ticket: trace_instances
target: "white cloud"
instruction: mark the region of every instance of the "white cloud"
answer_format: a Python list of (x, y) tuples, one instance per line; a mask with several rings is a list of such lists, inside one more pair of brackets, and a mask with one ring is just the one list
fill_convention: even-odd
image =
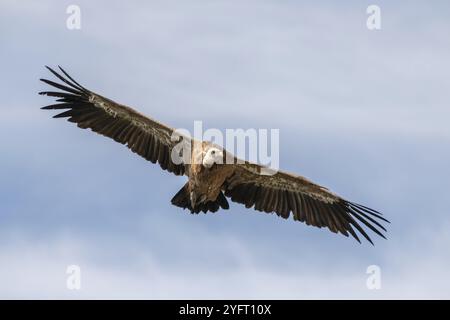
[[(318, 298), (393, 299), (450, 298), (450, 283), (447, 276), (447, 268), (450, 258), (448, 254), (441, 255), (450, 239), (446, 230), (448, 225), (432, 232), (418, 232), (418, 239), (407, 250), (397, 242), (387, 249), (385, 263), (381, 264), (382, 290), (367, 290), (366, 285), (366, 265), (338, 262), (317, 268), (309, 265), (302, 258), (302, 252), (290, 257), (299, 267), (295, 269), (272, 269), (253, 254), (251, 248), (225, 235), (220, 236), (199, 232), (198, 237), (209, 244), (211, 250), (221, 251), (226, 259), (237, 259), (234, 268), (211, 268), (202, 262), (208, 259), (208, 251), (196, 256), (199, 260), (173, 265), (163, 262), (149, 250), (136, 251), (120, 264), (98, 261), (97, 257), (103, 255), (106, 249), (78, 238), (61, 237), (44, 241), (31, 241), (25, 238), (12, 244), (2, 244), (0, 250), (0, 297), (5, 298), (101, 298), (174, 299), (210, 299), (214, 298), (233, 299), (311, 299)], [(81, 266), (82, 279), (80, 292), (66, 289), (66, 266), (73, 264)], [(191, 249), (196, 250), (195, 239)], [(287, 265), (293, 261), (286, 261)]]

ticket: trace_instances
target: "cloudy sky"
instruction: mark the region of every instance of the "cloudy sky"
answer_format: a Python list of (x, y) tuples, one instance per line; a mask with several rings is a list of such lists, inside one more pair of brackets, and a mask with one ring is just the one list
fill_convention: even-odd
[[(360, 1), (335, 2), (194, 0), (190, 1), (129, 1), (126, 6), (120, 1), (0, 1), (0, 85), (1, 89), (0, 119), (0, 298), (283, 298), (287, 299), (314, 298), (450, 298), (448, 270), (450, 263), (450, 169), (450, 80), (449, 3), (442, 0), (427, 6), (422, 2)], [(51, 119), (51, 113), (38, 109), (51, 100), (36, 93), (47, 88), (37, 79), (50, 76), (43, 65), (61, 65), (85, 86), (175, 127), (192, 128), (195, 120), (202, 120), (206, 128), (280, 129), (280, 167), (307, 177), (350, 199), (380, 210), (390, 220), (388, 241), (374, 237), (375, 246), (257, 212), (233, 203), (229, 211), (197, 216), (170, 205), (170, 199), (185, 182), (131, 153), (127, 148), (68, 123)], [(367, 6), (376, 3), (381, 9), (381, 30), (371, 31), (366, 28)], [(81, 8), (81, 30), (69, 30), (66, 26), (67, 6), (74, 4)], [(70, 264), (81, 267), (81, 290), (68, 290), (66, 269)], [(367, 268), (375, 264), (381, 269), (381, 289), (367, 289)]]

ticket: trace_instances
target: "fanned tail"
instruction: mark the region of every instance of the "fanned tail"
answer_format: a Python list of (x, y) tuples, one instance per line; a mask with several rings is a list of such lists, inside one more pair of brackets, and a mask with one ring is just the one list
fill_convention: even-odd
[(198, 213), (200, 212), (207, 213), (208, 211), (213, 212), (217, 212), (221, 208), (225, 209), (229, 209), (229, 205), (227, 200), (221, 191), (216, 200), (212, 201), (205, 202), (198, 204), (194, 209), (192, 206), (187, 182), (177, 193), (172, 199), (171, 202), (174, 205), (180, 207), (184, 209), (189, 209), (193, 213)]

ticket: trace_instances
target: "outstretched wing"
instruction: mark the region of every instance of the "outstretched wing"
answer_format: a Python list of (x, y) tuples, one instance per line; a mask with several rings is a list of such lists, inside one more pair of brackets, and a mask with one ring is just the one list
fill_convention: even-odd
[(361, 227), (361, 223), (380, 236), (386, 238), (379, 229), (386, 231), (379, 220), (387, 221), (379, 212), (361, 205), (348, 201), (303, 177), (294, 175), (279, 171), (273, 175), (265, 175), (261, 174), (263, 167), (256, 164), (247, 163), (235, 164), (234, 174), (229, 177), (224, 186), (226, 196), (230, 197), (232, 201), (243, 204), (248, 208), (253, 207), (257, 210), (276, 214), (286, 219), (292, 214), (294, 219), (319, 228), (326, 227), (334, 233), (340, 233), (346, 236), (351, 235), (359, 242), (355, 229), (359, 231), (369, 242), (374, 244), (365, 230)]
[[(113, 139), (118, 142), (125, 145), (133, 151), (153, 163), (158, 162), (162, 169), (172, 172), (176, 175), (183, 175), (185, 171), (185, 165), (172, 160), (172, 151), (178, 142), (172, 138), (174, 130), (156, 121), (146, 117), (131, 108), (117, 103), (85, 88), (73, 79), (59, 66), (62, 75), (47, 66), (49, 71), (65, 84), (65, 85), (44, 79), (40, 80), (62, 91), (46, 91), (38, 93), (56, 98), (58, 103), (41, 108), (47, 110), (67, 110), (54, 116), (54, 118), (68, 118), (68, 121), (76, 123), (78, 127), (85, 129), (89, 127), (93, 131)], [(189, 139), (178, 135), (180, 139)]]

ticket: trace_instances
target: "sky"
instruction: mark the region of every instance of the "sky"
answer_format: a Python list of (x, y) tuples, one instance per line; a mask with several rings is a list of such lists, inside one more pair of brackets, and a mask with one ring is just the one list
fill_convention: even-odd
[[(188, 0), (184, 1), (88, 1), (23, 1), (1, 0), (0, 5), (0, 147), (0, 298), (134, 299), (449, 299), (450, 189), (450, 106), (450, 51), (448, 14), (450, 6), (447, 1), (435, 1), (431, 7), (420, 1), (350, 1), (342, 2)], [(185, 182), (185, 177), (176, 177), (130, 152), (126, 147), (61, 120), (50, 119), (53, 114), (39, 109), (53, 101), (36, 93), (47, 88), (39, 79), (52, 77), (44, 67), (61, 65), (83, 86), (177, 128), (193, 128), (194, 121), (201, 120), (206, 128), (280, 129), (280, 168), (301, 174), (351, 200), (380, 210), (390, 221), (386, 240), (373, 236), (375, 246), (318, 229), (232, 204), (230, 210), (212, 214), (192, 215), (170, 204), (170, 200)], [(368, 30), (366, 8), (373, 3), (381, 8), (381, 30)], [(69, 30), (66, 25), (68, 5), (78, 5), (81, 11), (81, 29)], [(67, 266), (80, 266), (80, 290), (69, 289)], [(379, 266), (380, 288), (368, 288), (368, 266)]]

